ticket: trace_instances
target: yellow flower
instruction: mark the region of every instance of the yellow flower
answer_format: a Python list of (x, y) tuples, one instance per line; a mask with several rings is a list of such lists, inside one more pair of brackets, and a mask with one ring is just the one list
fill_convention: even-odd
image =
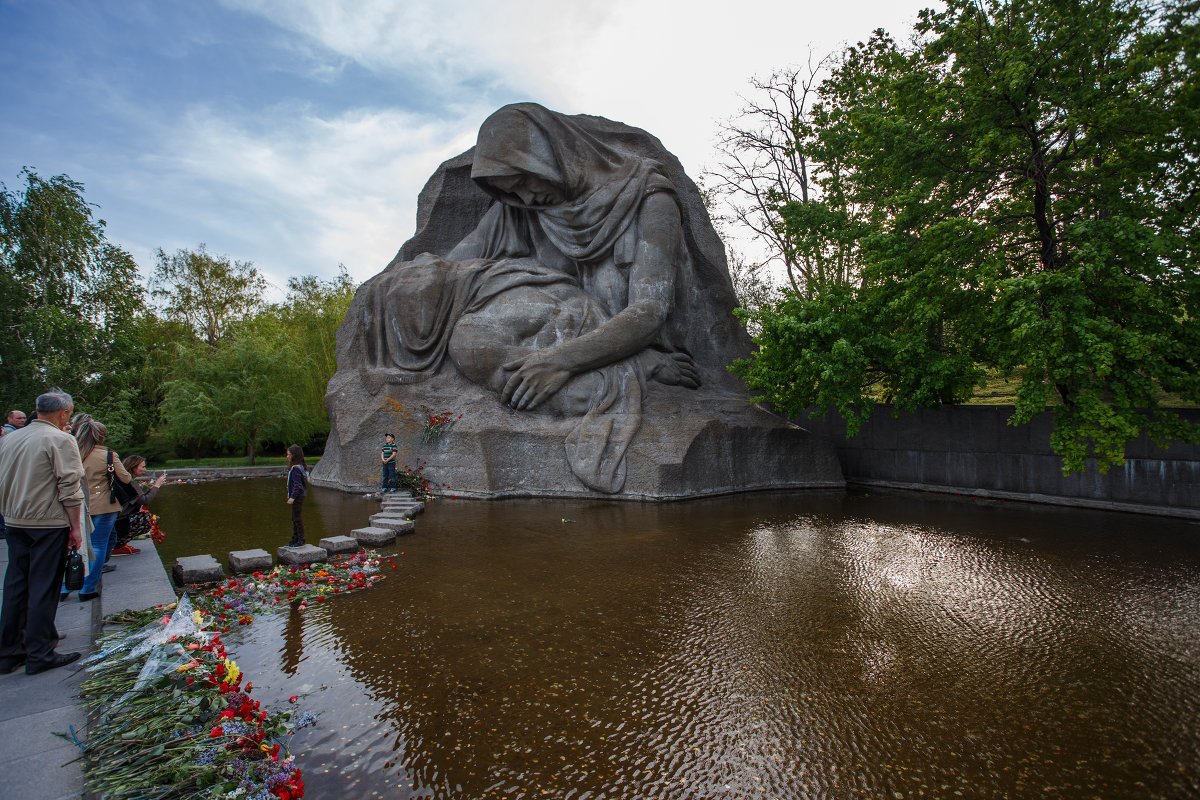
[(240, 674), (240, 670), (232, 659), (225, 659), (224, 663), (226, 668), (226, 672), (222, 682), (233, 686), (236, 682)]

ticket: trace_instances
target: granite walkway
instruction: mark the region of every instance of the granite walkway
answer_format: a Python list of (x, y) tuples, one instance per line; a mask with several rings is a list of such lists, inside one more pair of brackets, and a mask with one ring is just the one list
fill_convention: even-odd
[[(86, 673), (79, 662), (30, 677), (22, 671), (0, 676), (0, 800), (59, 800), (84, 797), (82, 751), (71, 739), (71, 728), (81, 743), (87, 740), (87, 715), (77, 695)], [(130, 609), (141, 609), (174, 601), (177, 597), (151, 540), (139, 540), (134, 544), (142, 550), (135, 555), (111, 557), (117, 569), (103, 577), (100, 601), (79, 602), (75, 594), (59, 606), (56, 621), (59, 633), (67, 638), (58, 645), (58, 652), (90, 654), (93, 642), (102, 630), (102, 617)], [(0, 575), (8, 567), (7, 543), (0, 539)]]

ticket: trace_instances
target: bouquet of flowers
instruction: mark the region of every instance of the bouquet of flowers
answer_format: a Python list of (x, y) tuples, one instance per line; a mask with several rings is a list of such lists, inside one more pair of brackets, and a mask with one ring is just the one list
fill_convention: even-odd
[[(96, 718), (86, 745), (86, 785), (96, 795), (109, 798), (176, 798), (262, 796), (287, 800), (304, 797), (302, 777), (285, 745), (291, 733), (316, 721), (312, 715), (294, 717), (292, 708), (267, 712), (250, 695), (252, 684), (241, 685), (243, 676), (235, 661), (229, 657), (209, 618), (191, 606), (186, 594), (172, 611), (170, 607), (151, 609), (152, 622), (104, 635), (99, 641), (100, 650), (86, 661), (91, 674), (80, 690)], [(143, 611), (125, 615), (126, 623), (148, 616)]]
[(427, 444), (438, 439), (443, 434), (450, 431), (463, 416), (459, 413), (456, 417), (452, 411), (436, 412), (428, 406), (421, 405), (420, 409), (425, 418), (422, 437), (422, 442)]

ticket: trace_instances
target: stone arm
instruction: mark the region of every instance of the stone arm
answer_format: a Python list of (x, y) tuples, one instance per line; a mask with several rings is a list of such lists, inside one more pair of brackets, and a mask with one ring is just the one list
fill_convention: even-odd
[(672, 309), (674, 299), (677, 262), (683, 237), (680, 213), (674, 196), (660, 191), (645, 198), (638, 215), (639, 239), (629, 274), (627, 307), (591, 332), (505, 364), (504, 369), (513, 371), (501, 393), (501, 400), (519, 410), (533, 409), (557, 392), (574, 375), (609, 364), (640, 352), (655, 340)]

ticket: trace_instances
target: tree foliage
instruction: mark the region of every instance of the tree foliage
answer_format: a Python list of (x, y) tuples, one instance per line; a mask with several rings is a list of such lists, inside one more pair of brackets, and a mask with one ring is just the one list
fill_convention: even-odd
[(162, 302), (166, 317), (186, 323), (211, 347), (227, 335), (232, 325), (251, 316), (262, 307), (267, 282), (251, 262), (233, 261), (226, 256), (209, 254), (202, 242), (196, 250), (180, 249), (169, 255), (161, 248), (156, 251), (156, 264), (151, 282), (153, 296)]
[(204, 440), (243, 447), (252, 466), (259, 447), (266, 441), (306, 441), (313, 431), (306, 429), (299, 396), (292, 388), (293, 370), (289, 351), (278, 348), (275, 338), (248, 333), (220, 341), (214, 347), (204, 343), (177, 347), (177, 368), (167, 386), (162, 408), (164, 420), (171, 438), (184, 445)]
[(922, 11), (912, 45), (901, 47), (883, 31), (844, 53), (806, 119), (797, 121), (792, 145), (810, 157), (821, 203), (779, 203), (779, 225), (799, 254), (816, 228), (852, 260), (857, 280), (791, 296), (757, 314), (759, 352), (736, 368), (765, 397), (787, 411), (837, 409), (854, 432), (878, 399), (906, 409), (967, 399), (988, 368), (1020, 378), (1014, 423), (1026, 422), (1051, 404), (1057, 409), (1052, 443), (1070, 472), (1095, 456), (1103, 469), (1122, 460), (1125, 442), (1145, 432), (1157, 440), (1197, 438), (1197, 432), (1160, 404), (1164, 393), (1200, 402), (1200, 280), (1197, 272), (1200, 137), (1200, 25), (1196, 0), (947, 0), (944, 11)]
[(58, 386), (75, 396), (76, 404), (110, 420), (110, 441), (119, 444), (130, 441), (148, 421), (137, 401), (137, 369), (145, 355), (145, 343), (135, 332), (145, 310), (145, 294), (132, 255), (107, 241), (104, 221), (94, 218), (92, 207), (84, 198), (84, 185), (63, 175), (44, 180), (31, 168), (23, 169), (24, 188), (17, 192), (0, 185), (0, 372), (2, 407), (31, 409), (34, 398), (49, 387)]

